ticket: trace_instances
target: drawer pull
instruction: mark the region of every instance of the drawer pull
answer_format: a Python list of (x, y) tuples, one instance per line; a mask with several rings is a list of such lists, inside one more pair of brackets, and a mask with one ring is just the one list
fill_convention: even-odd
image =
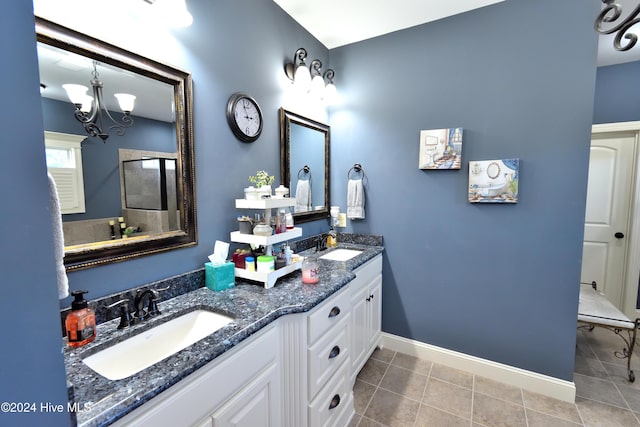
[(331, 310), (328, 316), (330, 318), (338, 316), (340, 313), (340, 308), (336, 306), (334, 306)]
[(336, 357), (340, 354), (340, 350), (339, 346), (334, 346), (331, 351), (328, 358), (331, 359), (335, 358)]
[(337, 394), (336, 394), (331, 401), (328, 409), (331, 410), (337, 407), (340, 403), (340, 396)]

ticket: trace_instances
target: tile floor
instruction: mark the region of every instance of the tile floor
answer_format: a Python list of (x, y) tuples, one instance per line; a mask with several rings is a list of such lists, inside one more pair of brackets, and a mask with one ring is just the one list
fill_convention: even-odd
[(632, 368), (636, 367), (638, 379), (635, 383), (628, 382), (625, 361), (616, 358), (612, 352), (624, 348), (623, 340), (610, 331), (597, 328), (592, 331), (578, 328), (574, 379), (577, 395), (575, 404), (570, 404), (462, 371), (385, 349), (376, 350), (358, 376), (354, 389), (355, 415), (348, 427), (397, 426), (419, 427), (426, 426), (444, 427), (521, 426), (525, 427), (606, 426), (619, 427), (640, 426), (640, 356), (640, 346), (637, 345), (632, 360)]

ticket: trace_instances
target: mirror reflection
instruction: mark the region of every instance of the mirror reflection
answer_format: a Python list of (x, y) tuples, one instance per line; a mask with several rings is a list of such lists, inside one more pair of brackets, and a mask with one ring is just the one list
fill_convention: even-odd
[[(67, 270), (87, 267), (187, 245), (195, 244), (195, 212), (193, 188), (193, 166), (191, 108), (191, 80), (188, 74), (125, 51), (36, 17), (47, 169), (56, 182), (61, 205)], [(103, 131), (98, 135), (77, 119), (78, 114), (88, 117), (90, 108), (71, 100), (62, 85), (82, 85), (88, 88), (86, 95), (96, 95), (91, 88), (98, 79), (102, 87), (100, 96), (93, 97), (93, 111), (98, 97), (104, 104), (102, 122), (95, 120)], [(134, 107), (122, 107), (115, 94), (126, 93), (135, 96)], [(133, 123), (122, 130), (115, 126), (110, 117), (116, 122)]]
[(304, 222), (327, 217), (329, 201), (329, 156), (330, 130), (329, 126), (280, 108), (281, 136), (281, 181), (291, 189), (291, 196), (296, 198), (295, 217), (297, 222)]

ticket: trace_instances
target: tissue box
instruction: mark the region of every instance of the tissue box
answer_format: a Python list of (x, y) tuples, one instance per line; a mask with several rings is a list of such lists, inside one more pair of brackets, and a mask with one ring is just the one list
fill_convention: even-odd
[(235, 286), (235, 266), (233, 262), (228, 262), (222, 265), (213, 265), (210, 261), (205, 264), (205, 283), (208, 288), (214, 291), (221, 291)]

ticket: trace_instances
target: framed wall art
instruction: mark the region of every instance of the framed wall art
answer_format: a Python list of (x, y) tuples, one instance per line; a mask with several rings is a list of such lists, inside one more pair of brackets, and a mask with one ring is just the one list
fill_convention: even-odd
[(519, 167), (519, 159), (506, 159), (502, 160), (469, 161), (469, 181), (468, 200), (472, 203), (518, 203)]
[(446, 129), (424, 130), (420, 130), (419, 169), (461, 169), (461, 159), (463, 132), (463, 128), (444, 128)]

